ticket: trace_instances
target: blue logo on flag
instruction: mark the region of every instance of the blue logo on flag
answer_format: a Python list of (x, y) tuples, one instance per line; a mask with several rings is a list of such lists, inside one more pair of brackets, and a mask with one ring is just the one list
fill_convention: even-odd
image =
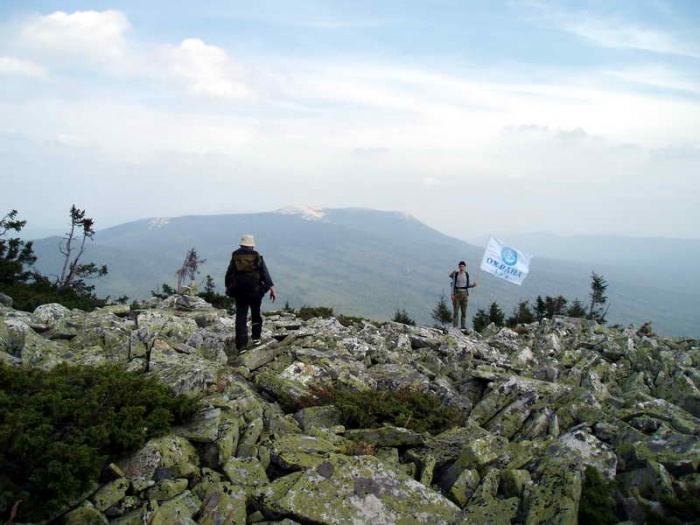
[(518, 255), (516, 251), (508, 247), (504, 247), (501, 251), (501, 257), (504, 263), (510, 266), (512, 266), (516, 264), (518, 260)]

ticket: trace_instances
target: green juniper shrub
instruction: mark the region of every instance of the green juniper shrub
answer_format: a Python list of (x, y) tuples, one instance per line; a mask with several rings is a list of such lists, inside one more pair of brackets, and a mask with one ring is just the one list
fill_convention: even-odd
[(513, 328), (521, 324), (529, 324), (535, 322), (535, 317), (529, 305), (529, 301), (521, 301), (514, 309), (511, 317), (507, 318), (505, 322), (506, 326)]
[(586, 466), (584, 473), (584, 479), (582, 489), (582, 495), (579, 510), (579, 523), (584, 524), (609, 525), (614, 525), (620, 522), (615, 512), (616, 503), (614, 495), (615, 489), (615, 482), (606, 482), (598, 471), (594, 468), (590, 466)]
[(52, 303), (58, 303), (70, 309), (78, 309), (86, 311), (91, 311), (98, 307), (106, 306), (107, 300), (96, 297), (94, 293), (87, 291), (78, 291), (71, 289), (60, 289), (53, 283), (43, 276), (35, 275), (33, 282), (18, 282), (0, 287), (0, 291), (13, 298), (13, 308), (24, 311), (33, 311), (40, 305)]
[(0, 363), (0, 522), (9, 517), (12, 508), (19, 500), (17, 520), (42, 521), (70, 502), (75, 500), (97, 481), (104, 465), (122, 455), (137, 450), (149, 439), (167, 433), (173, 424), (180, 424), (190, 419), (197, 409), (197, 401), (183, 396), (175, 396), (154, 379), (125, 371), (117, 365), (108, 365), (96, 368), (62, 365), (48, 372), (35, 369), (13, 368)]
[(637, 335), (640, 336), (645, 336), (652, 337), (656, 335), (654, 332), (651, 321), (646, 321), (648, 322), (643, 323), (639, 329), (637, 331)]
[(432, 319), (439, 323), (443, 326), (452, 322), (453, 318), (453, 314), (447, 303), (445, 296), (441, 295), (439, 299), (434, 306), (431, 315)]
[(394, 391), (385, 390), (381, 391), (356, 391), (345, 386), (324, 384), (311, 387), (309, 396), (285, 408), (290, 412), (309, 406), (333, 405), (341, 411), (341, 423), (349, 429), (364, 428), (377, 428), (387, 424), (406, 428), (418, 432), (427, 432), (435, 434), (464, 423), (464, 416), (460, 410), (443, 405), (439, 397), (432, 394), (423, 392), (410, 388), (404, 388)]
[(497, 303), (493, 302), (490, 306), (488, 312), (482, 309), (478, 310), (472, 321), (474, 330), (480, 333), (492, 323), (499, 327), (503, 327), (505, 323), (505, 314)]
[(582, 302), (577, 298), (572, 302), (571, 306), (568, 307), (566, 312), (567, 316), (575, 318), (585, 318), (587, 313), (587, 312)]
[(394, 314), (392, 321), (408, 325), (414, 326), (416, 323), (414, 319), (410, 317), (410, 316), (405, 309), (397, 309)]
[(700, 524), (700, 498), (690, 495), (686, 496), (688, 497), (678, 498), (670, 496), (661, 496), (660, 501), (664, 514), (660, 514), (656, 509), (649, 507), (646, 513), (646, 523), (653, 525)]
[(304, 320), (308, 320), (315, 317), (324, 318), (329, 318), (333, 316), (333, 308), (320, 306), (318, 307), (314, 307), (302, 306), (297, 312), (296, 316)]
[(369, 319), (359, 316), (351, 316), (340, 314), (337, 318), (338, 322), (342, 325), (346, 327), (353, 325), (360, 325), (364, 322), (368, 322), (378, 326), (378, 323)]

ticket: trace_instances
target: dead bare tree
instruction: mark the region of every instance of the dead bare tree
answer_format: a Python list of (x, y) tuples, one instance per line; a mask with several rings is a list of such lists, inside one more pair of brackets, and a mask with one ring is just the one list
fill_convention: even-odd
[(95, 232), (93, 228), (95, 220), (85, 216), (85, 211), (72, 205), (70, 212), (70, 229), (60, 243), (59, 250), (64, 256), (64, 262), (60, 277), (57, 282), (58, 289), (74, 288), (78, 291), (90, 291), (93, 287), (85, 285), (84, 279), (103, 276), (107, 274), (108, 270), (106, 265), (99, 267), (94, 263), (81, 264), (80, 260), (84, 253), (86, 241), (93, 238)]
[(191, 283), (199, 272), (199, 265), (204, 263), (207, 259), (199, 259), (196, 252), (195, 248), (191, 248), (187, 253), (181, 268), (176, 271), (177, 279), (178, 277), (177, 293), (181, 293), (182, 291), (183, 284), (188, 277)]

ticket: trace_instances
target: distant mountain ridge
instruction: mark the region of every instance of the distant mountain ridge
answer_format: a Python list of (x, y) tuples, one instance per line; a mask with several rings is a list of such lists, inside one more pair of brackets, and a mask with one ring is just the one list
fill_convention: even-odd
[[(625, 269), (608, 261), (570, 261), (546, 257), (513, 242), (515, 246), (535, 255), (527, 278), (520, 288), (478, 270), (484, 248), (445, 235), (404, 213), (357, 208), (325, 209), (297, 207), (272, 212), (142, 219), (99, 231), (88, 247), (85, 260), (109, 265), (110, 273), (105, 279), (96, 281), (97, 292), (114, 298), (126, 294), (132, 299), (148, 297), (164, 283), (175, 285), (175, 272), (181, 265), (187, 250), (193, 247), (206, 262), (201, 266), (201, 279), (210, 274), (222, 291), (224, 274), (232, 252), (243, 234), (253, 234), (277, 285), (280, 304), (273, 306), (265, 300), (265, 308), (281, 308), (287, 302), (294, 307), (305, 305), (334, 307), (338, 313), (388, 320), (397, 309), (404, 309), (419, 322), (431, 324), (430, 312), (441, 295), (449, 296), (449, 273), (459, 260), (467, 260), (472, 279), (480, 279), (470, 298), (469, 317), (495, 300), (508, 315), (520, 300), (533, 300), (538, 295), (561, 295), (586, 302), (589, 291), (591, 270), (601, 274), (609, 281), (610, 310), (608, 318), (611, 322), (639, 324), (651, 320), (659, 334), (698, 336), (696, 296), (692, 288), (679, 289), (676, 282), (659, 275), (652, 279), (629, 279)], [(38, 269), (46, 274), (55, 273), (61, 261), (57, 248), (58, 238), (35, 240), (35, 250), (39, 258)]]

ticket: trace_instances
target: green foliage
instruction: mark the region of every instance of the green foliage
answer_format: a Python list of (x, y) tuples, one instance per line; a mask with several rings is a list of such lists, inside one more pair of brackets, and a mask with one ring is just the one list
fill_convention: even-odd
[(316, 406), (333, 405), (340, 410), (342, 424), (351, 429), (364, 428), (378, 428), (386, 424), (405, 428), (418, 432), (440, 433), (450, 428), (464, 424), (464, 416), (461, 410), (443, 405), (439, 397), (409, 388), (404, 388), (394, 391), (356, 391), (342, 385), (322, 385), (311, 389), (311, 396), (286, 408), (292, 411), (307, 406)]
[(404, 324), (413, 326), (416, 324), (414, 319), (410, 317), (406, 310), (402, 309), (397, 309), (392, 319), (392, 321)]
[[(93, 293), (94, 287), (86, 284), (84, 279), (107, 275), (107, 266), (98, 267), (95, 263), (82, 264), (78, 262), (84, 250), (85, 241), (94, 235), (92, 219), (84, 217), (84, 211), (72, 206), (71, 211), (71, 229), (60, 245), (60, 249), (65, 258), (61, 277), (54, 282), (36, 272), (27, 269), (36, 262), (31, 242), (26, 243), (17, 238), (4, 239), (9, 230), (21, 231), (27, 222), (16, 219), (17, 211), (13, 210), (0, 220), (0, 291), (12, 297), (14, 309), (32, 311), (39, 305), (50, 303), (58, 303), (70, 308), (75, 308), (88, 311), (106, 304), (108, 300), (99, 298)], [(75, 228), (80, 228), (84, 231), (82, 241), (78, 244)]]
[(161, 291), (151, 290), (151, 295), (156, 298), (165, 299), (177, 293), (175, 289), (164, 282), (161, 286)]
[(54, 283), (42, 276), (35, 275), (33, 282), (19, 282), (4, 286), (0, 286), (0, 291), (12, 297), (14, 309), (26, 311), (32, 311), (41, 305), (51, 303), (58, 303), (71, 309), (78, 309), (86, 311), (90, 311), (95, 308), (103, 306), (108, 302), (104, 299), (98, 298), (94, 293), (84, 291), (80, 292), (72, 289), (61, 289)]
[(105, 276), (109, 272), (106, 265), (98, 266), (94, 263), (81, 263), (80, 260), (84, 253), (86, 241), (93, 238), (95, 234), (93, 219), (85, 216), (86, 212), (72, 205), (69, 213), (70, 217), (70, 229), (60, 243), (59, 250), (64, 256), (64, 262), (60, 277), (56, 281), (57, 289), (61, 291), (70, 289), (81, 294), (91, 294), (94, 289), (94, 285), (87, 285), (86, 279)]
[(700, 524), (700, 499), (695, 495), (688, 495), (682, 498), (677, 498), (670, 496), (661, 496), (660, 499), (661, 506), (663, 510), (663, 514), (659, 513), (656, 509), (649, 507), (646, 512), (646, 519), (645, 523), (652, 525), (674, 525), (691, 524), (695, 525)]
[(492, 323), (499, 327), (503, 327), (505, 324), (505, 314), (497, 303), (494, 302), (490, 305), (488, 313), (482, 309), (479, 309), (473, 319), (473, 326), (474, 330), (480, 333), (488, 326)]
[(12, 238), (6, 239), (5, 236), (10, 229), (19, 232), (26, 225), (26, 221), (16, 219), (18, 211), (14, 210), (10, 210), (0, 221), (0, 285), (10, 285), (19, 282), (25, 282), (31, 277), (32, 273), (26, 268), (34, 264), (36, 257), (33, 252), (32, 242), (25, 242), (18, 238)]
[(431, 315), (434, 320), (444, 326), (446, 324), (452, 322), (453, 318), (453, 314), (447, 304), (445, 296), (441, 294), (440, 298), (435, 305), (432, 311)]
[(510, 327), (514, 327), (520, 324), (529, 324), (535, 321), (535, 317), (531, 310), (529, 306), (529, 301), (524, 301), (519, 303), (517, 307), (514, 310), (512, 315), (506, 321), (506, 326)]
[(315, 317), (322, 318), (329, 318), (333, 316), (333, 308), (320, 306), (318, 307), (314, 307), (302, 306), (296, 313), (297, 317), (303, 320), (308, 320)]
[(652, 322), (650, 321), (646, 321), (648, 322), (643, 323), (641, 327), (637, 330), (637, 335), (644, 336), (652, 337), (656, 335), (653, 329)]
[(605, 294), (608, 284), (604, 278), (592, 271), (591, 280), (590, 305), (589, 308), (588, 318), (602, 324), (606, 323), (606, 317), (608, 309), (607, 302), (607, 297)]
[(96, 481), (107, 461), (140, 448), (148, 439), (167, 433), (173, 423), (182, 423), (191, 417), (197, 409), (196, 401), (180, 396), (174, 396), (154, 379), (127, 372), (115, 364), (97, 368), (61, 366), (48, 372), (34, 369), (19, 369), (0, 364), (0, 517), (6, 517), (13, 504), (22, 499), (17, 519), (39, 521), (79, 496)]
[(216, 292), (214, 281), (211, 275), (207, 275), (206, 278), (204, 291), (197, 294), (197, 296), (203, 299), (216, 308), (226, 309), (229, 314), (235, 314), (235, 299)]
[(582, 303), (579, 299), (575, 299), (571, 305), (567, 310), (567, 314), (569, 317), (580, 318), (585, 318), (587, 313)]
[(615, 512), (616, 503), (614, 495), (615, 487), (615, 482), (606, 482), (595, 468), (590, 466), (586, 466), (578, 518), (580, 523), (585, 524), (589, 523), (599, 525), (614, 525), (620, 522)]
[(338, 322), (342, 325), (346, 327), (353, 325), (360, 325), (364, 322), (369, 322), (378, 326), (376, 322), (373, 321), (360, 316), (350, 316), (341, 314), (337, 316)]

